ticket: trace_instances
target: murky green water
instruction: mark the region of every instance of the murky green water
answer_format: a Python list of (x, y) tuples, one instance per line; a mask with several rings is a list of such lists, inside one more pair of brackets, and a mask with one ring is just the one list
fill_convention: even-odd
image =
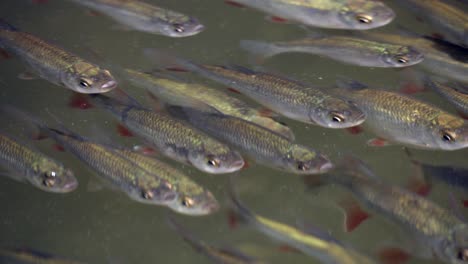
[[(70, 154), (53, 151), (49, 140), (34, 143), (42, 150), (59, 159), (74, 170), (80, 182), (79, 190), (66, 195), (45, 193), (30, 186), (0, 176), (0, 247), (29, 247), (94, 263), (208, 263), (207, 259), (193, 250), (166, 225), (165, 217), (169, 210), (164, 208), (139, 204), (130, 200), (123, 194), (110, 190), (91, 192), (87, 190), (88, 182), (95, 177), (94, 173)], [(51, 0), (45, 4), (33, 4), (28, 0), (1, 0), (0, 5), (0, 16), (20, 28), (57, 44), (85, 57), (89, 55), (88, 48), (92, 48), (114, 64), (145, 70), (152, 69), (152, 64), (142, 56), (142, 48), (152, 47), (166, 49), (194, 60), (218, 64), (227, 63), (247, 64), (247, 54), (239, 48), (239, 39), (284, 40), (304, 36), (304, 30), (295, 25), (277, 24), (266, 21), (263, 14), (249, 9), (238, 9), (226, 5), (220, 0), (159, 0), (147, 1), (198, 17), (207, 27), (206, 31), (193, 37), (179, 39), (114, 29), (114, 22), (105, 16), (88, 16), (85, 9), (66, 1)], [(384, 246), (398, 245), (410, 248), (410, 241), (398, 227), (378, 216), (366, 222), (352, 233), (345, 233), (342, 226), (343, 214), (336, 204), (348, 192), (337, 187), (327, 187), (314, 192), (306, 190), (299, 176), (280, 172), (254, 164), (239, 174), (235, 183), (242, 199), (254, 211), (270, 218), (293, 224), (299, 221), (310, 222), (360, 250), (372, 254)], [(25, 68), (18, 59), (0, 60), (0, 103), (12, 104), (50, 120), (47, 109), (67, 124), (71, 129), (86, 135), (128, 145), (141, 143), (135, 138), (126, 139), (116, 135), (115, 122), (107, 113), (96, 110), (82, 111), (68, 108), (67, 102), (72, 92), (42, 80), (23, 81), (16, 78)], [(226, 190), (228, 175), (207, 175), (182, 165), (184, 171), (213, 192), (223, 206), (219, 213), (206, 217), (177, 216), (178, 220), (193, 230), (201, 239), (216, 245), (228, 245), (242, 249), (272, 263), (318, 263), (318, 261), (298, 253), (280, 252), (277, 244), (245, 225), (233, 230), (228, 227)], [(374, 136), (369, 133), (352, 135), (343, 131), (325, 129), (283, 119), (295, 132), (298, 142), (313, 146), (327, 154), (334, 160), (344, 153), (352, 153), (364, 159), (384, 179), (397, 184), (406, 184), (411, 173), (410, 165), (401, 147), (371, 148), (366, 146), (366, 141)], [(347, 76), (388, 90), (396, 90), (402, 81), (401, 70), (365, 68), (347, 65), (313, 55), (287, 54), (275, 57), (264, 65), (269, 70), (320, 85), (333, 84), (336, 77)], [(416, 156), (422, 160), (436, 164), (466, 165), (468, 150), (441, 152), (414, 150)], [(391, 0), (386, 2), (397, 11), (396, 22), (379, 30), (391, 31), (398, 24), (425, 31), (426, 26), (395, 6)], [(429, 197), (443, 206), (448, 206), (449, 189), (438, 184)], [(416, 96), (453, 111), (446, 102), (431, 93), (424, 93)], [(22, 131), (21, 126), (2, 119), (2, 129), (14, 132)], [(145, 98), (145, 92), (137, 87), (125, 86), (130, 93), (140, 99)], [(438, 263), (413, 259), (410, 263)]]

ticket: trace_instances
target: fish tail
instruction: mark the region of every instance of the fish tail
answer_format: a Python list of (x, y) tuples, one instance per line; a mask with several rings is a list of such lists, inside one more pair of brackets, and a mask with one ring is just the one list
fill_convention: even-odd
[(266, 42), (254, 40), (241, 40), (240, 43), (240, 47), (255, 55), (258, 59), (263, 59), (271, 57), (279, 53), (280, 53), (280, 51), (276, 46), (276, 45)]
[(195, 63), (189, 60), (181, 58), (166, 51), (150, 48), (144, 49), (144, 54), (153, 61), (157, 62), (159, 65), (163, 66), (167, 69), (172, 71), (187, 72), (185, 71), (195, 72), (199, 71), (200, 67)]
[(18, 31), (18, 29), (4, 20), (5, 19), (0, 18), (0, 28), (1, 30), (14, 31)]

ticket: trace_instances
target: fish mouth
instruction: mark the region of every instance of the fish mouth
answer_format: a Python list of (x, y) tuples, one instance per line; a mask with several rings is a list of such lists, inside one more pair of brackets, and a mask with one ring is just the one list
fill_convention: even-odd
[(327, 172), (335, 167), (334, 166), (331, 162), (328, 161), (323, 164), (319, 166), (318, 171), (319, 173), (323, 173)]
[(238, 160), (234, 161), (231, 167), (234, 168), (240, 168), (244, 167), (245, 163), (243, 159)]
[(110, 81), (109, 81), (103, 84), (101, 87), (102, 90), (111, 90), (117, 87), (117, 82), (113, 80), (112, 80)]
[(67, 183), (63, 186), (63, 189), (67, 191), (71, 191), (75, 190), (78, 186), (78, 181), (71, 181)]

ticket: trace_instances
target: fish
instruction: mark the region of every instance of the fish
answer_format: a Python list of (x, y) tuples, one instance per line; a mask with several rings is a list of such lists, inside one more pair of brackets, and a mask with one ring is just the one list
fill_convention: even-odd
[(168, 111), (176, 117), (186, 120), (196, 127), (210, 135), (229, 144), (250, 156), (256, 161), (266, 166), (297, 174), (307, 174), (322, 173), (330, 170), (333, 166), (330, 160), (324, 155), (309, 147), (297, 144), (278, 134), (265, 128), (239, 118), (225, 115), (208, 108), (203, 111), (194, 108), (175, 106), (169, 106)]
[(203, 241), (202, 241), (193, 234), (186, 228), (179, 223), (175, 221), (174, 217), (168, 217), (168, 222), (169, 226), (173, 229), (193, 248), (198, 252), (204, 255), (210, 259), (213, 263), (234, 264), (256, 264), (267, 263), (262, 261), (254, 259), (255, 258), (246, 255), (234, 249), (226, 248), (222, 248), (210, 245)]
[(399, 3), (426, 20), (441, 34), (442, 34), (444, 39), (460, 46), (468, 47), (468, 12), (464, 9), (455, 7), (457, 6), (452, 5), (446, 1), (430, 0), (406, 0), (402, 1), (396, 1)]
[(466, 73), (468, 70), (468, 54), (466, 50), (456, 45), (427, 36), (419, 36), (409, 32), (404, 31), (399, 34), (385, 33), (369, 32), (361, 33), (362, 38), (381, 41), (403, 45), (411, 45), (419, 51), (423, 53), (424, 59), (418, 66), (428, 71), (440, 76), (444, 76), (462, 82), (468, 82), (468, 76)]
[(123, 124), (133, 132), (155, 147), (159, 151), (166, 156), (180, 162), (191, 165), (203, 172), (214, 174), (218, 174), (231, 173), (242, 169), (244, 165), (244, 161), (241, 155), (223, 143), (192, 127), (185, 122), (172, 117), (163, 111), (155, 112), (145, 108), (135, 103), (126, 104), (106, 96), (94, 95), (91, 99), (96, 105), (107, 110)]
[(381, 27), (390, 23), (395, 17), (393, 10), (380, 1), (373, 0), (369, 1), (361, 0), (333, 0), (335, 1), (323, 0), (319, 1), (315, 0), (235, 0), (235, 2), (290, 21), (301, 23), (307, 26), (337, 29), (360, 30), (364, 30)]
[(218, 82), (235, 89), (266, 107), (284, 116), (295, 120), (328, 128), (336, 128), (334, 129), (353, 127), (363, 123), (365, 119), (364, 113), (355, 105), (330, 94), (321, 89), (284, 77), (264, 72), (259, 72), (240, 66), (222, 66), (197, 64), (171, 55), (163, 54), (160, 51), (152, 49), (146, 49), (145, 53), (154, 58), (160, 58), (160, 61), (168, 61), (211, 80)]
[(244, 49), (262, 58), (266, 58), (285, 53), (296, 52), (307, 53), (325, 56), (334, 60), (354, 65), (368, 67), (396, 68), (412, 66), (421, 62), (424, 60), (424, 55), (419, 51), (411, 46), (400, 45), (389, 43), (373, 41), (355, 37), (333, 35), (331, 36), (314, 36), (302, 39), (280, 42), (267, 42), (255, 40), (242, 40), (239, 45)]
[(208, 213), (214, 212), (219, 209), (219, 204), (213, 194), (208, 190), (194, 181), (187, 175), (181, 171), (159, 160), (139, 152), (123, 148), (118, 148), (114, 147), (114, 151), (149, 172), (166, 181), (170, 184), (172, 190), (179, 194), (176, 201), (167, 205), (170, 207), (176, 212), (189, 215), (204, 215)]
[(433, 182), (441, 182), (445, 184), (465, 191), (468, 190), (468, 168), (454, 165), (437, 165), (423, 162), (414, 158), (411, 152), (406, 148), (406, 154), (407, 154), (412, 165), (415, 170), (415, 174), (416, 180), (421, 181), (421, 180), (427, 185), (431, 186)]
[(443, 84), (434, 80), (427, 78), (424, 85), (430, 88), (447, 100), (452, 103), (459, 112), (464, 116), (468, 116), (468, 91), (463, 89), (457, 89), (455, 86)]
[(130, 29), (134, 30), (176, 38), (181, 37), (187, 37), (195, 35), (203, 31), (205, 27), (198, 19), (172, 10), (167, 9), (139, 0), (72, 0), (72, 2), (82, 5), (106, 15)]
[[(448, 263), (460, 264), (468, 262), (468, 225), (450, 211), (425, 198), (402, 187), (385, 182), (377, 177), (363, 161), (353, 156), (348, 155), (339, 162), (334, 170), (328, 174), (320, 175), (320, 180), (326, 183), (330, 183), (339, 185), (351, 192), (358, 201), (367, 208), (384, 216), (390, 222), (396, 223), (414, 239), (415, 250), (410, 251), (412, 255), (427, 259), (438, 259)], [(347, 219), (347, 224), (351, 223), (353, 219)]]
[(0, 251), (0, 263), (7, 264), (85, 264), (85, 262), (78, 261), (56, 256), (51, 254), (35, 250), (27, 249), (12, 249), (2, 248)]
[[(276, 132), (292, 140), (295, 138), (292, 130), (288, 127), (276, 121), (272, 118), (261, 113), (261, 109), (254, 108), (248, 104), (217, 89), (201, 84), (176, 79), (177, 77), (168, 76), (160, 74), (153, 74), (145, 73), (129, 69), (125, 70), (129, 80), (136, 85), (149, 89), (154, 95), (172, 104), (182, 103), (183, 104), (188, 101), (201, 101), (206, 104), (227, 115), (235, 116), (252, 122)], [(218, 99), (223, 97), (223, 101)]]
[(4, 21), (0, 19), (0, 47), (15, 55), (27, 65), (36, 74), (48, 81), (57, 85), (65, 87), (79, 93), (105, 93), (117, 87), (117, 82), (109, 71), (98, 66), (41, 39), (31, 34), (21, 31)]
[(262, 233), (271, 238), (280, 242), (283, 242), (299, 250), (305, 254), (317, 259), (322, 263), (329, 264), (368, 264), (377, 263), (371, 258), (345, 245), (328, 234), (320, 230), (316, 230), (307, 232), (286, 224), (264, 217), (253, 212), (241, 203), (234, 190), (231, 182), (229, 193), (230, 201), (232, 206), (239, 216)]
[(424, 149), (447, 150), (456, 150), (468, 147), (468, 123), (460, 117), (449, 113), (435, 106), (399, 93), (376, 89), (371, 88), (364, 84), (355, 81), (341, 82), (340, 88), (334, 88), (335, 93), (339, 94), (343, 97), (356, 103), (358, 107), (364, 111), (367, 117), (364, 125), (377, 135), (380, 138), (387, 141), (404, 145)]
[(78, 186), (78, 181), (71, 170), (58, 161), (30, 147), (5, 133), (0, 133), (0, 164), (9, 171), (1, 173), (13, 179), (30, 183), (35, 187), (46, 192), (59, 193), (68, 193), (74, 191)]

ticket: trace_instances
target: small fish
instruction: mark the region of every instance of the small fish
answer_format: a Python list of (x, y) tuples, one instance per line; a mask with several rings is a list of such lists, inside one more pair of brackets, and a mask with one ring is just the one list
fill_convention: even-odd
[(463, 82), (468, 82), (468, 76), (466, 73), (468, 70), (468, 52), (461, 47), (443, 41), (428, 37), (420, 36), (406, 32), (399, 34), (381, 33), (371, 32), (362, 33), (363, 38), (376, 40), (403, 45), (408, 45), (412, 46), (424, 54), (424, 60), (417, 65), (435, 74), (444, 76)]
[(354, 37), (340, 36), (333, 35), (327, 36), (312, 37), (284, 42), (267, 42), (252, 40), (245, 40), (241, 41), (241, 47), (256, 55), (266, 58), (282, 53), (297, 52), (307, 53), (325, 56), (338, 61), (354, 65), (369, 67), (380, 67), (389, 68), (406, 67), (420, 63), (424, 58), (423, 54), (411, 46), (406, 46), (388, 43), (372, 41)]
[(398, 2), (407, 7), (414, 13), (426, 19), (432, 26), (438, 30), (438, 33), (443, 35), (444, 39), (458, 45), (468, 47), (468, 12), (464, 9), (455, 7), (446, 1), (434, 0), (404, 0)]
[(161, 112), (154, 112), (138, 105), (124, 104), (114, 99), (104, 96), (96, 95), (92, 97), (94, 102), (110, 112), (121, 122), (133, 132), (154, 146), (165, 155), (177, 161), (189, 164), (204, 172), (215, 174), (230, 173), (240, 170), (244, 165), (244, 161), (240, 154), (232, 150), (228, 146), (192, 127), (186, 123)]
[(373, 89), (357, 82), (353, 81), (341, 84), (342, 88), (334, 89), (339, 94), (345, 98), (354, 102), (365, 112), (367, 117), (365, 126), (369, 128), (379, 137), (388, 141), (425, 149), (454, 150), (460, 149), (468, 147), (468, 123), (461, 118), (434, 106), (398, 93), (375, 89)]
[(81, 262), (51, 255), (51, 254), (28, 249), (0, 249), (0, 263), (5, 264), (85, 264), (85, 262)]
[(219, 210), (219, 205), (212, 193), (192, 180), (190, 177), (179, 170), (172, 167), (156, 159), (132, 150), (118, 148), (114, 148), (115, 152), (123, 156), (145, 170), (168, 182), (171, 186), (172, 190), (178, 193), (178, 197), (175, 202), (168, 204), (174, 211), (185, 214), (192, 215), (203, 215)]
[(230, 187), (230, 200), (236, 212), (247, 222), (266, 235), (278, 241), (286, 243), (306, 254), (317, 259), (326, 264), (368, 264), (377, 263), (369, 257), (362, 254), (349, 247), (344, 245), (326, 233), (319, 230), (309, 234), (296, 228), (264, 217), (256, 214), (251, 211), (240, 202), (231, 186)]
[(380, 1), (372, 0), (368, 1), (364, 0), (340, 0), (328, 1), (306, 0), (235, 0), (234, 2), (274, 15), (274, 16), (304, 24), (308, 26), (339, 29), (365, 30), (383, 26), (391, 22), (395, 16), (394, 11)]
[(206, 65), (197, 64), (183, 59), (164, 54), (159, 51), (152, 49), (146, 49), (147, 55), (179, 65), (183, 68), (194, 72), (204, 77), (234, 88), (268, 108), (273, 110), (289, 118), (303, 122), (317, 125), (328, 128), (344, 128), (356, 126), (365, 121), (365, 114), (355, 105), (330, 94), (320, 89), (293, 80), (269, 73), (254, 71), (241, 66), (232, 66), (228, 67), (224, 66)]
[(67, 193), (75, 190), (78, 186), (78, 182), (71, 170), (66, 168), (59, 162), (21, 143), (9, 136), (3, 133), (0, 133), (0, 164), (4, 166), (9, 170), (3, 174), (5, 174), (14, 179), (28, 182), (34, 186), (44, 191), (56, 193)]
[(464, 116), (468, 116), (468, 90), (459, 89), (438, 82), (433, 80), (427, 79), (425, 83), (426, 85), (435, 91), (443, 97), (452, 103)]
[(101, 68), (83, 59), (28, 33), (22, 32), (0, 19), (0, 47), (13, 54), (14, 54), (30, 67), (33, 71), (41, 77), (57, 85), (63, 86), (74, 91), (81, 93), (104, 93), (114, 89), (117, 85), (116, 81), (109, 71)]
[(175, 221), (172, 217), (168, 217), (168, 222), (171, 227), (191, 246), (198, 252), (208, 257), (213, 263), (234, 264), (259, 264), (266, 263), (255, 259), (235, 250), (223, 248), (212, 246), (202, 241), (197, 238), (188, 230), (179, 223)]
[(110, 17), (116, 21), (131, 29), (149, 33), (157, 34), (172, 37), (186, 37), (196, 35), (206, 28), (196, 19), (178, 12), (166, 9), (138, 0), (71, 0), (74, 2), (85, 6), (94, 10), (102, 13)]
[(191, 108), (185, 108), (177, 106), (169, 106), (169, 112), (188, 121), (196, 127), (209, 134), (223, 141), (228, 143), (249, 155), (258, 162), (267, 166), (298, 174), (307, 174), (322, 173), (330, 170), (333, 166), (328, 158), (309, 147), (296, 144), (284, 137), (270, 130), (239, 118), (225, 115), (215, 111), (209, 112), (205, 112)]
[(454, 214), (423, 197), (398, 186), (390, 184), (379, 179), (372, 172), (362, 161), (348, 155), (337, 165), (336, 170), (328, 174), (321, 175), (321, 179), (326, 182), (340, 185), (352, 192), (357, 199), (368, 208), (385, 216), (390, 221), (398, 224), (415, 239), (415, 250), (411, 250), (412, 255), (428, 259), (436, 258), (449, 263), (460, 264), (468, 262), (468, 225), (461, 220)]
[(446, 184), (465, 191), (468, 190), (468, 168), (456, 166), (448, 165), (436, 165), (422, 162), (413, 158), (411, 153), (407, 149), (406, 151), (414, 168), (415, 167), (418, 179), (423, 181), (430, 185), (433, 181), (442, 182)]
[[(133, 70), (127, 69), (126, 72), (129, 80), (137, 85), (141, 86), (148, 89), (158, 97), (172, 104), (177, 104), (181, 102), (192, 101), (201, 101), (206, 104), (227, 115), (231, 115), (237, 117), (247, 120), (274, 131), (294, 141), (294, 135), (291, 129), (267, 116), (262, 115), (261, 111), (250, 106), (246, 103), (219, 90), (200, 84), (190, 82), (186, 82), (167, 76), (143, 73)], [(223, 98), (223, 100), (218, 99)]]

